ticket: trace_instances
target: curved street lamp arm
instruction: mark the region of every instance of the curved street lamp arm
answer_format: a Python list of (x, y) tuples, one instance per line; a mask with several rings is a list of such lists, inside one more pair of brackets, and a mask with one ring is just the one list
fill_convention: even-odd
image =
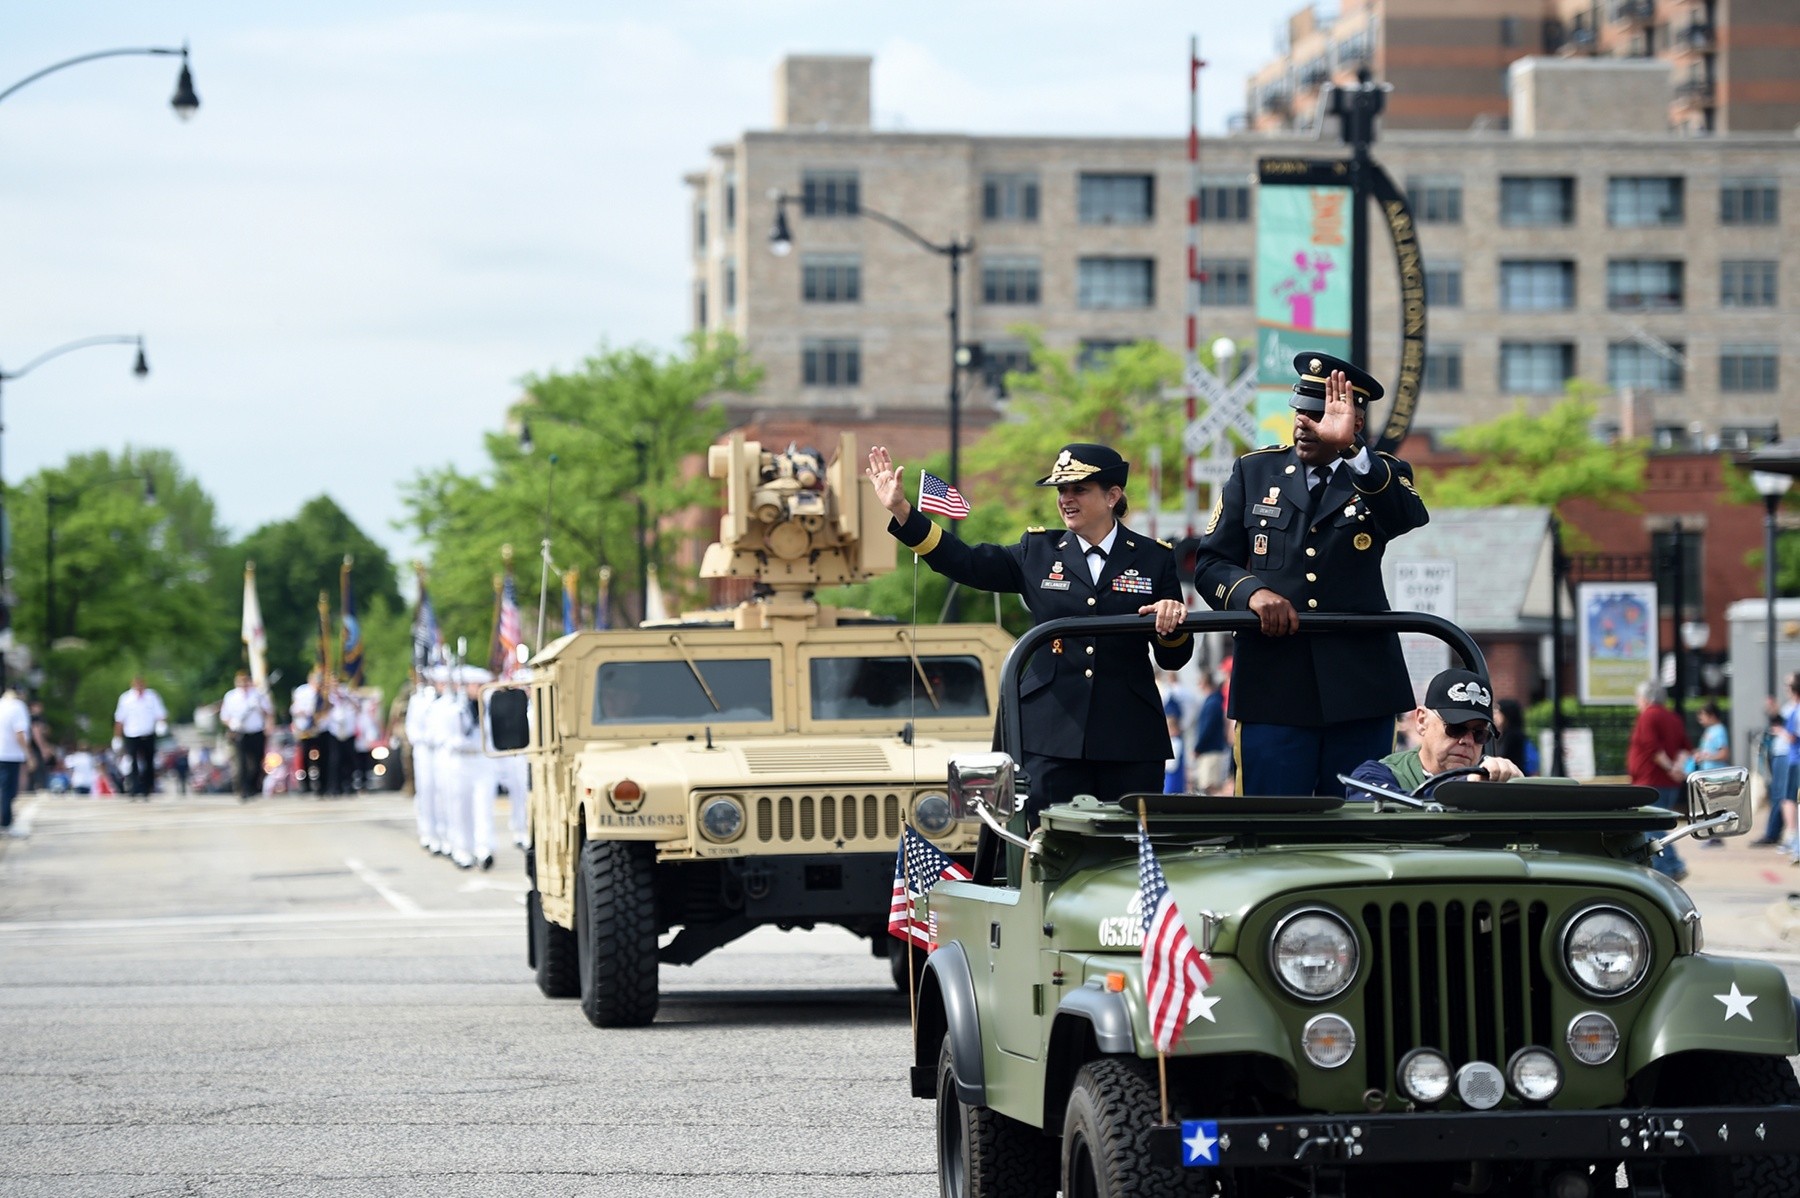
[(141, 350), (143, 341), (142, 335), (99, 335), (73, 341), (54, 348), (40, 355), (16, 371), (0, 370), (0, 383), (22, 377), (40, 365), (52, 359), (87, 347), (111, 344), (136, 344)]
[(958, 242), (953, 240), (943, 244), (933, 243), (899, 220), (877, 210), (859, 204), (856, 210), (858, 214), (874, 220), (898, 232), (929, 251), (946, 256), (963, 254), (973, 249), (973, 243), (969, 240)]
[(98, 59), (119, 56), (147, 55), (188, 57), (188, 48), (147, 47), (143, 48), (122, 48), (92, 53), (72, 58), (37, 71), (0, 92), (0, 102), (25, 86), (45, 76), (69, 67)]

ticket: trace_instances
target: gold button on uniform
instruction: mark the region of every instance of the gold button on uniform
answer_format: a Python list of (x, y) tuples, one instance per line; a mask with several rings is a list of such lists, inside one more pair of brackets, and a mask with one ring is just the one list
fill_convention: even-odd
[(1095, 651), (1094, 646), (1091, 645), (1086, 647), (1087, 654), (1092, 655)]
[(1305, 576), (1308, 582), (1317, 582), (1317, 574), (1308, 572)]
[(1317, 608), (1319, 602), (1315, 599), (1308, 599), (1308, 608)]
[(1316, 548), (1312, 547), (1308, 547), (1306, 550), (1306, 555), (1310, 557), (1316, 556)]
[(1093, 606), (1097, 603), (1097, 599), (1094, 597), (1090, 597), (1086, 600), (1089, 606)]
[(1085, 676), (1088, 678), (1093, 678), (1093, 670), (1088, 668), (1085, 672)]

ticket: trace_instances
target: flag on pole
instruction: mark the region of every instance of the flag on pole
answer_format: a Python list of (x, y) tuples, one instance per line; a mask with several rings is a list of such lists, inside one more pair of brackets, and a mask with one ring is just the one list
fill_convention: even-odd
[(569, 635), (578, 630), (578, 614), (579, 609), (578, 594), (579, 570), (572, 568), (565, 572), (563, 579), (562, 610), (563, 635)]
[(416, 565), (419, 595), (412, 622), (412, 652), (414, 669), (422, 673), (433, 664), (442, 642), (442, 637), (428, 592), (424, 568)]
[(644, 598), (644, 622), (668, 619), (666, 602), (656, 568), (653, 564), (646, 569), (646, 594)]
[(921, 471), (919, 498), (916, 506), (923, 511), (942, 515), (954, 520), (960, 520), (968, 517), (971, 510), (969, 504), (956, 488), (931, 473)]
[(255, 582), (255, 562), (247, 562), (245, 569), (241, 638), (246, 650), (250, 670), (255, 686), (266, 692), (268, 683), (267, 651), (266, 632), (263, 624)]
[(1189, 935), (1145, 831), (1139, 830), (1139, 896), (1142, 924), (1143, 983), (1153, 1039), (1159, 1052), (1167, 1053), (1178, 1040), (1187, 1022), (1198, 1012), (1194, 1006), (1212, 979), (1211, 971)]
[(498, 589), (498, 600), (490, 666), (496, 678), (511, 678), (517, 667), (516, 647), (522, 642), (522, 632), (514, 577), (509, 556), (506, 571)]
[(595, 605), (593, 627), (597, 630), (606, 630), (610, 628), (610, 584), (612, 573), (611, 567), (603, 566), (598, 569), (598, 591)]
[(936, 946), (934, 928), (918, 917), (917, 903), (942, 880), (969, 880), (972, 876), (969, 871), (908, 826), (904, 826), (897, 855), (888, 925), (889, 934), (929, 952)]
[(319, 628), (318, 651), (318, 669), (322, 672), (330, 672), (332, 668), (332, 660), (329, 646), (330, 638), (330, 619), (328, 593), (321, 589), (318, 600)]
[(340, 572), (342, 615), (341, 646), (342, 680), (350, 686), (361, 686), (364, 682), (363, 647), (359, 621), (356, 616), (351, 576), (353, 557), (345, 555)]

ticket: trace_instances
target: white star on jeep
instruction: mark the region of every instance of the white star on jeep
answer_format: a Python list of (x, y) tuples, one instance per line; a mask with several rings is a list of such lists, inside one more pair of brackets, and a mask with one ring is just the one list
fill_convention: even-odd
[(1198, 1018), (1204, 1018), (1208, 1021), (1216, 1024), (1217, 1020), (1213, 1013), (1213, 1007), (1220, 1001), (1219, 997), (1202, 994), (1190, 999), (1189, 1012), (1189, 1023)]
[(1741, 994), (1734, 980), (1729, 994), (1719, 994), (1712, 996), (1725, 1005), (1725, 1020), (1729, 1021), (1732, 1017), (1741, 1015), (1747, 1022), (1754, 1022), (1749, 1009), (1750, 1004), (1756, 1001), (1759, 996)]
[(1218, 1141), (1216, 1137), (1208, 1135), (1204, 1124), (1196, 1123), (1194, 1132), (1183, 1139), (1188, 1152), (1188, 1160), (1194, 1162), (1211, 1162), (1214, 1158), (1213, 1150)]

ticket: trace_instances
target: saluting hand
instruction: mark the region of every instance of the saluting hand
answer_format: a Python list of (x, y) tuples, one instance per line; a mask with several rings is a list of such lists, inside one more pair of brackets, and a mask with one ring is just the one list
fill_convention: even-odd
[(878, 500), (890, 513), (898, 523), (904, 524), (911, 513), (911, 506), (905, 496), (902, 481), (903, 467), (894, 466), (888, 451), (884, 446), (871, 446), (868, 457), (869, 464), (867, 473), (874, 486)]
[(1163, 599), (1139, 608), (1139, 615), (1155, 613), (1155, 625), (1157, 635), (1165, 639), (1174, 632), (1181, 622), (1188, 614), (1188, 607), (1180, 601), (1171, 599)]
[(1325, 410), (1315, 423), (1320, 441), (1340, 451), (1353, 444), (1356, 435), (1355, 414), (1351, 385), (1344, 371), (1334, 369), (1327, 377), (1325, 387)]

